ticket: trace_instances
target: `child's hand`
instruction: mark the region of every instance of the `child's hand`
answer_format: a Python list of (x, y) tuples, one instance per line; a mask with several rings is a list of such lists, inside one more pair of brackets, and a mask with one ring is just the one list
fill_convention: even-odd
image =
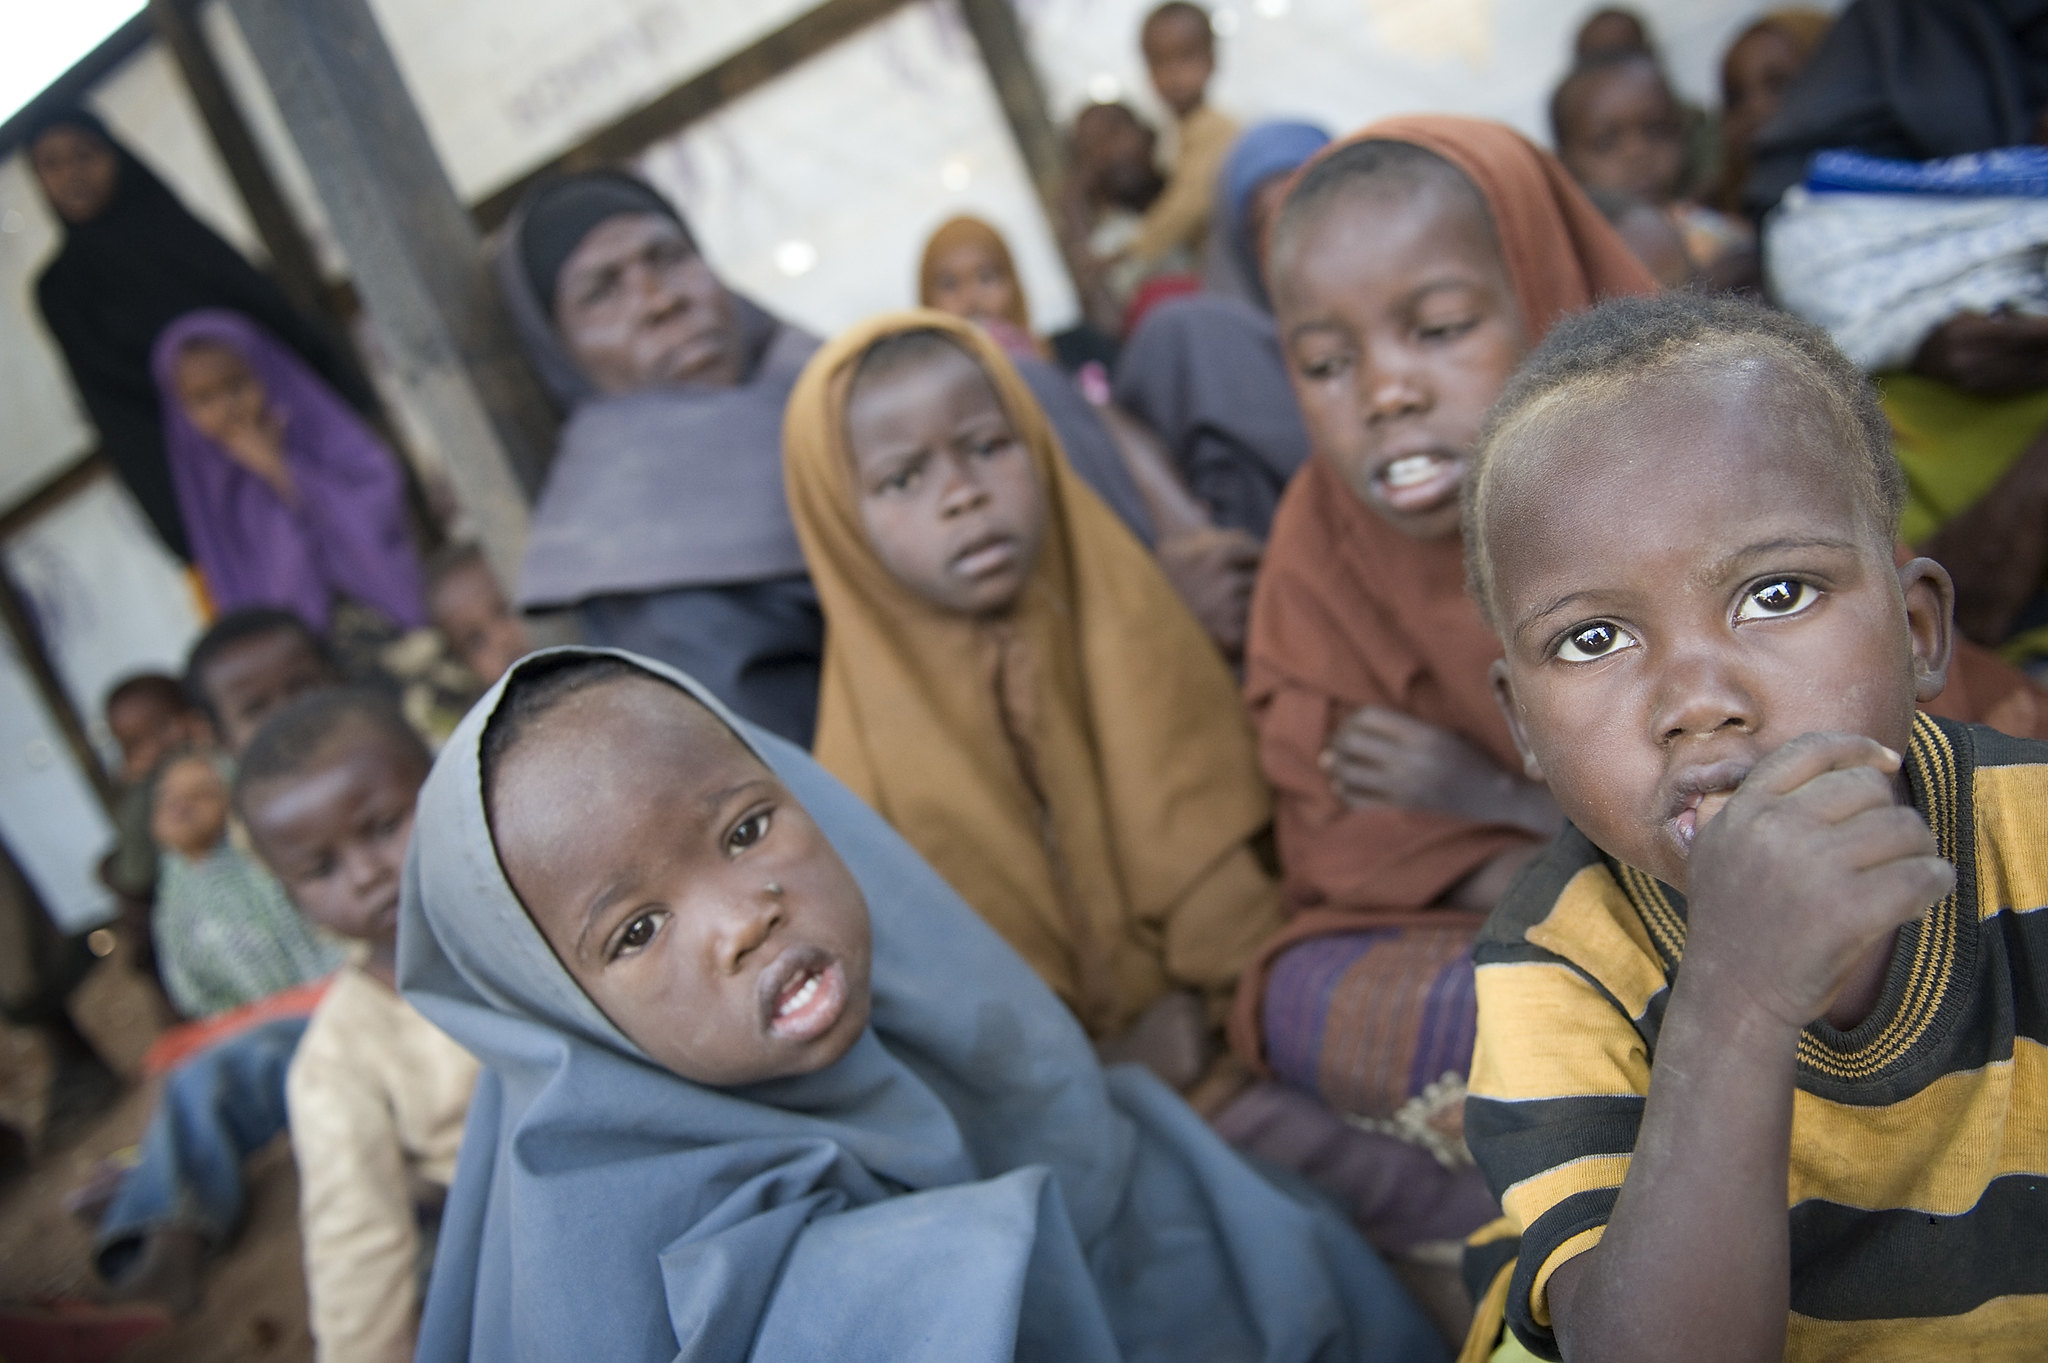
[(1366, 705), (1343, 720), (1319, 759), (1338, 797), (1352, 808), (1387, 806), (1437, 810), (1480, 821), (1515, 825), (1546, 836), (1557, 831), (1561, 818), (1547, 790), (1505, 770), (1458, 735), (1389, 708)]
[(1866, 736), (1814, 732), (1793, 739), (1757, 765), (1696, 838), (1689, 857), (1687, 974), (1740, 990), (1753, 1006), (1795, 1031), (1823, 1014), (1859, 962), (1901, 925), (1922, 915), (1955, 884), (1955, 869), (1939, 856), (1934, 836), (1920, 814), (1896, 800), (1893, 780), (1901, 756)]
[(294, 488), (284, 454), (285, 417), (277, 408), (267, 405), (253, 421), (238, 423), (226, 432), (222, 440), (222, 447), (231, 459), (272, 486), (287, 502), (294, 498)]
[(1208, 527), (1165, 538), (1158, 547), (1158, 560), (1164, 574), (1206, 632), (1230, 659), (1242, 655), (1252, 591), (1264, 548), (1260, 541), (1240, 529)]

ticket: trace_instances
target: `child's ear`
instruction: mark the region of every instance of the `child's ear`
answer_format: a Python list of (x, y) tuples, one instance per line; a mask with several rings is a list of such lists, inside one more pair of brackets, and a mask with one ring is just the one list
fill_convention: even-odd
[(1496, 659), (1489, 669), (1489, 680), (1493, 696), (1508, 726), (1514, 743), (1522, 761), (1524, 773), (1529, 780), (1541, 782), (1545, 779), (1538, 761), (1528, 741), (1521, 718), (1506, 659)]
[(1953, 612), (1955, 593), (1951, 577), (1937, 561), (1921, 557), (1910, 560), (1898, 568), (1915, 668), (1916, 699), (1924, 703), (1940, 695), (1946, 684), (1954, 643)]

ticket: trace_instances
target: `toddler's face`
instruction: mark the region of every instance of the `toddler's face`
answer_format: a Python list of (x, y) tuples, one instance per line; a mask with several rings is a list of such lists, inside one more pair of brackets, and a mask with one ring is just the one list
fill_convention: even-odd
[(658, 1063), (692, 1081), (725, 1088), (818, 1071), (844, 1056), (863, 1032), (869, 1013), (870, 929), (864, 898), (849, 871), (803, 807), (735, 735), (681, 690), (651, 678), (602, 685), (566, 697), (503, 757), (489, 796), (493, 836), (506, 877), (561, 963), (609, 1019)]
[(151, 834), (158, 845), (193, 860), (201, 859), (219, 845), (225, 836), (229, 812), (229, 792), (225, 780), (212, 759), (202, 754), (191, 754), (171, 761), (159, 776), (152, 807)]
[(145, 779), (167, 753), (180, 747), (203, 742), (208, 735), (204, 717), (190, 706), (174, 704), (163, 696), (145, 693), (131, 696), (109, 707), (106, 720), (121, 750), (123, 779), (131, 783)]
[(1030, 453), (1017, 436), (989, 378), (973, 358), (949, 344), (858, 382), (848, 401), (846, 416), (859, 510), (870, 541), (888, 571), (919, 597), (944, 610), (978, 616), (1001, 613), (1014, 605), (1032, 574), (1044, 535), (1045, 503)]
[(440, 629), (465, 665), (488, 685), (496, 682), (513, 663), (533, 649), (525, 624), (511, 609), (487, 564), (478, 558), (453, 569), (435, 585), (429, 606), (436, 626)]
[(1685, 148), (1681, 112), (1661, 74), (1648, 60), (1621, 64), (1586, 82), (1576, 95), (1558, 147), (1559, 158), (1582, 185), (1626, 194), (1656, 205), (1676, 198), (1684, 172)]
[(306, 637), (294, 630), (281, 629), (244, 638), (213, 658), (198, 681), (220, 720), (222, 741), (230, 753), (239, 753), (267, 718), (298, 697), (327, 686), (339, 685), (339, 677)]
[(1396, 529), (1419, 539), (1438, 539), (1458, 532), (1460, 492), (1483, 418), (1528, 347), (1514, 293), (1482, 205), (1450, 188), (1428, 183), (1347, 190), (1285, 237), (1272, 262), (1276, 315), (1295, 390), (1317, 453), (1332, 463), (1356, 495)]
[(419, 758), (370, 725), (358, 723), (329, 738), (329, 752), (300, 773), (257, 784), (243, 793), (245, 819), (254, 845), (300, 911), (324, 928), (354, 940), (395, 943), (403, 866), (418, 790), (427, 773)]
[(1723, 364), (1693, 375), (1657, 377), (1622, 396), (1593, 398), (1513, 440), (1490, 491), (1486, 536), (1494, 569), (1493, 606), (1506, 643), (1495, 686), (1521, 749), (1573, 822), (1606, 852), (1683, 890), (1692, 839), (1757, 763), (1792, 737), (1819, 730), (1858, 733), (1905, 752), (1915, 701), (1939, 694), (1945, 675), (1952, 594), (1942, 570), (1925, 559), (1896, 569), (1887, 537), (1862, 510), (1838, 436), (1771, 375)]

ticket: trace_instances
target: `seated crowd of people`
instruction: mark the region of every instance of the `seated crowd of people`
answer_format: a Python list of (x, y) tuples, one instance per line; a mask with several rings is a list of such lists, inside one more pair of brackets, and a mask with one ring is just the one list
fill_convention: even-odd
[[(1001, 232), (967, 216), (932, 232), (907, 307), (819, 339), (729, 288), (673, 203), (623, 170), (563, 176), (529, 193), (492, 247), (505, 307), (565, 421), (509, 591), (476, 546), (447, 542), (352, 363), (84, 112), (50, 114), (30, 154), (68, 235), (38, 294), (115, 466), (217, 612), (179, 676), (132, 676), (105, 703), (125, 760), (109, 882), (148, 931), (144, 959), (182, 1023), (157, 1047), (162, 1089), (133, 1166), (100, 1177), (95, 1265), (115, 1292), (189, 1309), (243, 1214), (245, 1160), (286, 1132), (297, 1160), (311, 1325), (322, 1360), (565, 1358), (1499, 1359), (2033, 1356), (2048, 1325), (2048, 1112), (2048, 926), (2048, 690), (2048, 18), (2004, 0), (1880, 0), (1763, 15), (1726, 49), (1718, 114), (1680, 100), (1638, 15), (1593, 14), (1551, 103), (1552, 150), (1489, 120), (1403, 114), (1339, 137), (1302, 121), (1238, 126), (1206, 99), (1218, 42), (1202, 8), (1170, 0), (1139, 33), (1175, 151), (1121, 103), (1079, 112), (1061, 231), (1083, 269), (1081, 320), (1041, 333)], [(535, 651), (527, 613), (569, 617), (582, 645)]]

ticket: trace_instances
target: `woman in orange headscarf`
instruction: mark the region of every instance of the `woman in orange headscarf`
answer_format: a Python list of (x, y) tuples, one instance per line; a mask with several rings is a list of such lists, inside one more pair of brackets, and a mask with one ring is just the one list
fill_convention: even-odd
[(816, 756), (895, 826), (1060, 995), (1099, 1042), (1137, 1036), (1163, 1016), (1193, 1018), (1176, 1083), (1199, 1078), (1201, 1036), (1221, 1018), (1239, 970), (1278, 923), (1277, 890), (1254, 852), (1271, 814), (1244, 711), (1224, 662), (1143, 548), (1072, 470), (1031, 392), (988, 334), (947, 314), (925, 311), (879, 317), (834, 340), (813, 359), (795, 389), (785, 421), (785, 472), (795, 522), (828, 621)]
[(980, 218), (966, 215), (953, 217), (935, 230), (925, 247), (919, 270), (919, 305), (973, 321), (994, 335), (1006, 352), (1051, 359), (1050, 347), (1032, 329), (1028, 303), (1008, 245), (998, 229)]
[(1329, 149), (1303, 169), (1269, 231), (1267, 266), (1284, 351), (1315, 451), (1281, 500), (1253, 610), (1245, 680), (1266, 774), (1273, 783), (1288, 923), (1247, 975), (1231, 1030), (1241, 1056), (1357, 1117), (1384, 1122), (1453, 1157), (1461, 1148), (1462, 1092), (1473, 1036), (1471, 940), (1494, 897), (1559, 822), (1546, 792), (1526, 780), (1486, 679), (1500, 645), (1465, 594), (1457, 502), (1466, 458), (1485, 414), (1510, 373), (1556, 319), (1608, 296), (1652, 291), (1651, 276), (1554, 158), (1505, 126), (1458, 117), (1421, 116), (1386, 120)]

